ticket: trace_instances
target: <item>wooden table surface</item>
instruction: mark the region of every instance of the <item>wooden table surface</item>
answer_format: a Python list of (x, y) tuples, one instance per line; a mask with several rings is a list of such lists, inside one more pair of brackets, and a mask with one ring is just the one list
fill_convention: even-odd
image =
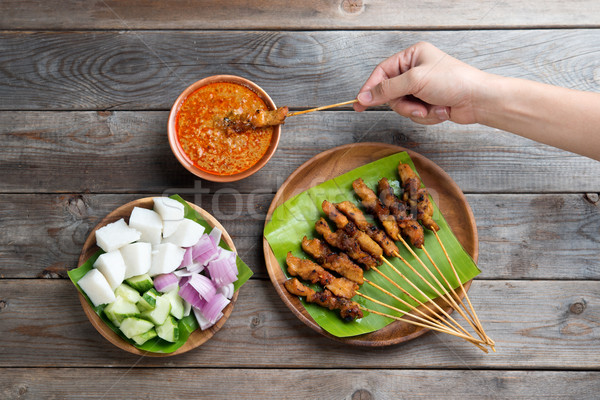
[[(7, 0), (0, 2), (0, 286), (0, 399), (163, 398), (347, 399), (479, 398), (599, 398), (600, 386), (600, 163), (483, 126), (446, 123), (421, 127), (384, 108), (358, 114), (347, 108), (294, 117), (285, 124), (280, 145), (273, 159), (258, 174), (237, 183), (217, 184), (197, 179), (178, 164), (169, 148), (166, 133), (168, 111), (178, 94), (192, 82), (209, 75), (225, 73), (245, 76), (263, 87), (277, 103), (295, 110), (352, 99), (374, 66), (384, 58), (420, 40), (429, 41), (454, 56), (486, 71), (589, 91), (600, 92), (600, 4), (597, 0), (529, 2), (523, 0), (427, 2), (367, 0), (249, 2), (240, 0), (191, 2), (180, 0), (148, 1)], [(479, 274), (469, 293), (488, 334), (497, 342), (497, 353), (487, 354), (456, 338), (433, 332), (404, 344), (381, 348), (348, 347), (312, 332), (289, 311), (277, 295), (267, 275), (261, 242), (265, 213), (278, 187), (303, 162), (329, 148), (354, 142), (381, 142), (403, 146), (422, 154), (443, 168), (463, 190), (475, 215), (479, 236)], [(210, 342), (186, 354), (165, 358), (138, 357), (118, 349), (101, 337), (86, 319), (66, 271), (75, 267), (83, 242), (96, 223), (114, 208), (140, 197), (176, 192), (218, 216), (255, 276), (243, 287), (231, 318)]]

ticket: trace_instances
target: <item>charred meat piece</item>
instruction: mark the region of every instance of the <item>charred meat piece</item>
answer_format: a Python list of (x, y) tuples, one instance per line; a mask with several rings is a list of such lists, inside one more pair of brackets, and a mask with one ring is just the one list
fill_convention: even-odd
[(355, 192), (361, 199), (362, 204), (369, 213), (374, 215), (382, 224), (386, 232), (393, 240), (397, 240), (400, 236), (400, 231), (397, 223), (394, 217), (390, 213), (389, 209), (381, 202), (375, 193), (368, 187), (361, 178), (359, 178), (353, 182), (353, 188)]
[(323, 237), (328, 244), (341, 250), (347, 253), (348, 256), (355, 261), (365, 266), (366, 269), (379, 265), (380, 261), (374, 258), (362, 250), (357, 242), (345, 232), (342, 230), (332, 231), (325, 219), (321, 218), (315, 223), (316, 231), (323, 236)]
[(360, 230), (364, 232), (381, 246), (386, 256), (391, 256), (398, 252), (398, 248), (397, 247), (387, 234), (376, 226), (368, 222), (360, 209), (356, 205), (349, 201), (345, 201), (340, 203), (335, 204), (336, 208), (346, 215), (347, 218), (357, 226)]
[(399, 199), (394, 193), (387, 179), (383, 177), (378, 183), (379, 196), (383, 203), (389, 208), (402, 231), (403, 236), (407, 237), (412, 245), (420, 249), (424, 243), (424, 233), (422, 227), (413, 216), (408, 214), (406, 204)]
[(340, 310), (340, 315), (345, 321), (349, 322), (363, 317), (362, 311), (357, 303), (347, 299), (334, 296), (328, 289), (321, 292), (317, 292), (304, 285), (295, 277), (284, 282), (285, 289), (292, 294), (298, 296), (305, 297), (307, 302), (317, 304), (330, 310)]
[(410, 206), (411, 210), (416, 210), (416, 218), (422, 223), (425, 228), (435, 231), (439, 231), (439, 227), (433, 219), (433, 205), (430, 200), (429, 195), (426, 189), (421, 187), (421, 180), (408, 164), (399, 163), (398, 172), (404, 189), (403, 200)]
[(380, 259), (383, 254), (382, 248), (371, 238), (364, 232), (357, 227), (354, 223), (349, 221), (344, 214), (343, 214), (335, 207), (336, 206), (325, 199), (322, 204), (322, 209), (336, 225), (338, 229), (342, 229), (359, 244), (360, 248), (375, 258)]
[(236, 114), (230, 111), (222, 121), (216, 121), (221, 123), (224, 128), (229, 132), (233, 132), (238, 133), (258, 128), (283, 124), (289, 111), (288, 107), (281, 107), (274, 110), (256, 110), (256, 112), (252, 114)]
[(324, 268), (333, 271), (346, 278), (360, 285), (364, 284), (363, 274), (363, 270), (351, 260), (349, 258), (345, 253), (336, 253), (328, 246), (320, 240), (315, 238), (310, 240), (305, 236), (302, 241), (302, 249), (320, 264)]
[(319, 265), (307, 259), (303, 259), (293, 256), (290, 251), (286, 258), (287, 269), (291, 276), (298, 276), (304, 280), (316, 284), (320, 284), (330, 291), (336, 296), (346, 298), (350, 298), (354, 297), (359, 287), (356, 283), (344, 278), (338, 278), (334, 276)]

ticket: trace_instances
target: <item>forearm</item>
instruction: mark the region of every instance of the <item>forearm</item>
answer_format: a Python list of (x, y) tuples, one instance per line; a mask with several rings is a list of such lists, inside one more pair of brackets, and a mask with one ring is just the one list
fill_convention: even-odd
[(508, 131), (530, 139), (600, 160), (600, 94), (573, 90), (520, 79), (502, 77), (494, 75), (488, 75), (473, 100), (477, 122), (489, 126)]

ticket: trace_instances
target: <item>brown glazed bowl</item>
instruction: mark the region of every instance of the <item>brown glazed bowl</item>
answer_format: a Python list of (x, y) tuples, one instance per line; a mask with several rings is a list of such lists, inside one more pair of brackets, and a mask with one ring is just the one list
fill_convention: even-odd
[(275, 103), (263, 89), (251, 81), (242, 77), (231, 75), (213, 75), (200, 80), (187, 87), (179, 96), (172, 107), (169, 115), (168, 124), (168, 137), (170, 146), (175, 156), (181, 164), (184, 167), (193, 174), (203, 179), (216, 182), (230, 182), (243, 179), (257, 172), (268, 162), (275, 152), (281, 135), (281, 125), (274, 126), (274, 129), (270, 145), (264, 156), (254, 165), (248, 169), (236, 174), (230, 175), (219, 175), (204, 171), (197, 167), (186, 155), (181, 146), (177, 137), (177, 130), (176, 121), (178, 111), (185, 99), (197, 89), (212, 83), (225, 82), (238, 84), (246, 87), (257, 93), (267, 106), (269, 110), (276, 110)]

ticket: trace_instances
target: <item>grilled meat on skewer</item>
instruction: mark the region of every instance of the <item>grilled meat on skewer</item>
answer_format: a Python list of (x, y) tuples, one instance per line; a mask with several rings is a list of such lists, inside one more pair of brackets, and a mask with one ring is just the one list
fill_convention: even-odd
[(382, 224), (386, 232), (393, 240), (397, 240), (400, 236), (400, 231), (397, 223), (394, 217), (390, 213), (389, 209), (381, 202), (377, 196), (364, 182), (361, 178), (359, 178), (353, 182), (353, 189), (360, 198), (363, 205), (369, 213), (375, 215)]
[(398, 172), (404, 189), (403, 200), (410, 206), (412, 210), (417, 210), (417, 218), (426, 228), (434, 231), (438, 231), (439, 227), (433, 219), (433, 205), (429, 199), (429, 195), (426, 189), (421, 187), (421, 181), (420, 179), (408, 164), (399, 163)]
[(360, 285), (364, 284), (363, 274), (363, 270), (357, 265), (344, 253), (336, 253), (324, 243), (320, 240), (315, 238), (310, 240), (305, 236), (302, 241), (302, 249), (320, 264), (324, 268), (333, 271), (350, 280)]
[(274, 110), (256, 110), (256, 112), (252, 114), (236, 114), (232, 111), (221, 121), (216, 122), (222, 123), (223, 127), (230, 131), (238, 133), (258, 128), (283, 124), (289, 111), (288, 107), (281, 107)]
[(424, 243), (424, 233), (422, 227), (413, 216), (408, 214), (406, 204), (401, 201), (394, 193), (386, 178), (382, 178), (378, 183), (379, 196), (382, 201), (389, 209), (396, 220), (402, 232), (403, 236), (407, 237), (412, 245), (420, 249)]
[(287, 269), (291, 276), (298, 276), (304, 280), (316, 284), (320, 284), (332, 292), (335, 296), (345, 298), (350, 298), (354, 297), (359, 287), (356, 283), (345, 278), (337, 278), (317, 264), (307, 259), (303, 259), (293, 256), (290, 251), (286, 258)]
[(363, 317), (362, 311), (357, 303), (347, 299), (336, 297), (327, 289), (322, 292), (317, 292), (304, 285), (295, 277), (284, 282), (285, 288), (293, 295), (305, 297), (307, 302), (317, 304), (330, 310), (340, 310), (340, 315), (345, 321), (349, 322)]
[(376, 226), (368, 222), (360, 209), (353, 203), (349, 201), (343, 201), (343, 202), (335, 204), (336, 208), (346, 215), (348, 219), (354, 223), (359, 229), (365, 233), (381, 246), (386, 256), (392, 256), (398, 252), (398, 248), (385, 232), (380, 229)]
[(357, 242), (345, 232), (342, 230), (332, 231), (325, 219), (321, 218), (315, 223), (316, 231), (323, 236), (323, 237), (328, 244), (341, 250), (347, 253), (349, 257), (359, 263), (364, 265), (366, 269), (370, 269), (371, 267), (379, 265), (380, 261), (374, 258), (370, 255), (362, 250)]
[(375, 258), (379, 259), (383, 256), (383, 251), (381, 247), (363, 231), (358, 229), (356, 225), (348, 220), (346, 216), (339, 211), (333, 204), (326, 200), (324, 200), (322, 204), (322, 209), (336, 225), (338, 229), (343, 229), (351, 238), (355, 239), (361, 248)]

